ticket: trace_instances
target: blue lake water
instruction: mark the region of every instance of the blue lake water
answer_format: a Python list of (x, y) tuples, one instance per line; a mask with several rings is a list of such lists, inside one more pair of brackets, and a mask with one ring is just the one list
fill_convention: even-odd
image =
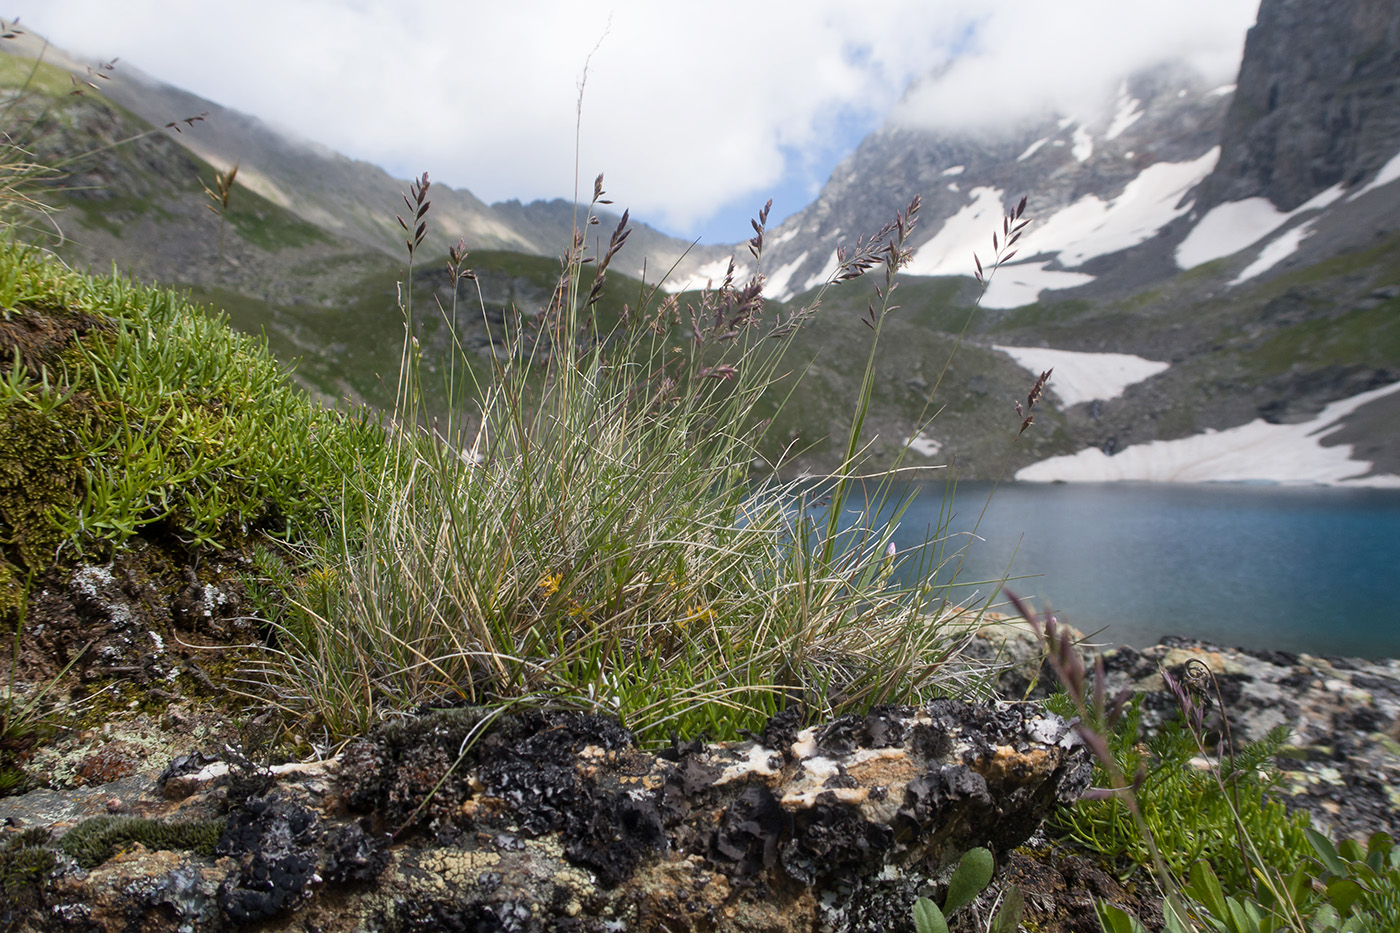
[[(1005, 484), (960, 483), (952, 502), (949, 547), (969, 544), (958, 581), (997, 581), (1004, 575), (1035, 575), (1008, 584), (1020, 594), (1050, 605), (1063, 620), (1105, 642), (1143, 647), (1166, 634), (1193, 636), (1227, 645), (1341, 656), (1400, 657), (1400, 491), (1223, 484)], [(894, 538), (901, 548), (917, 546), (938, 527), (946, 489), (941, 482), (922, 485)], [(996, 582), (954, 589), (954, 599), (969, 602), (994, 590)]]

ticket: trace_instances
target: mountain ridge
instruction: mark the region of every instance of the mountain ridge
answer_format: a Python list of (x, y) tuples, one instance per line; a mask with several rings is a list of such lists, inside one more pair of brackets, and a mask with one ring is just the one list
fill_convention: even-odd
[[(1368, 0), (1345, 0), (1349, 22), (1386, 14), (1379, 26), (1345, 32), (1355, 44), (1312, 54), (1318, 62), (1361, 62), (1366, 81), (1339, 67), (1313, 69), (1332, 75), (1331, 85), (1280, 80), (1269, 114), (1243, 105), (1279, 67), (1279, 49), (1303, 41), (1310, 22), (1294, 0), (1265, 0), (1234, 85), (1219, 85), (1171, 64), (1126, 77), (1106, 110), (1093, 118), (1053, 115), (998, 136), (940, 133), (891, 124), (871, 134), (836, 170), (813, 204), (767, 233), (763, 264), (769, 298), (804, 303), (834, 267), (835, 247), (880, 226), (917, 193), (925, 200), (912, 258), (880, 359), (880, 386), (868, 425), (875, 465), (957, 463), (965, 476), (989, 477), (1096, 448), (1118, 469), (1120, 451), (1259, 423), (1276, 427), (1309, 422), (1337, 402), (1400, 380), (1400, 153), (1400, 140), (1379, 117), (1350, 123), (1352, 161), (1339, 182), (1323, 174), (1276, 204), (1243, 165), (1262, 164), (1249, 147), (1286, 146), (1291, 135), (1266, 132), (1270, 119), (1296, 124), (1327, 98), (1347, 112), (1374, 113), (1400, 101), (1400, 57), (1368, 52), (1399, 28), (1400, 12)], [(261, 174), (289, 180), (244, 216), (223, 290), (215, 290), (215, 243), (197, 188), (150, 209), (120, 187), (144, 171), (135, 158), (107, 172), (128, 212), (88, 230), (87, 258), (134, 257), (138, 273), (193, 285), (249, 329), (264, 329), (280, 350), (304, 357), (308, 385), (334, 399), (353, 384), (361, 396), (372, 387), (337, 356), (346, 339), (334, 322), (337, 308), (352, 307), (381, 343), (391, 339), (364, 301), (367, 294), (391, 313), (401, 245), (387, 210), (304, 198), (339, 213), (344, 228), (310, 222), (297, 178), (329, 163), (324, 159)], [(830, 292), (798, 345), (807, 379), (775, 427), (775, 447), (796, 450), (786, 469), (820, 472), (835, 465), (828, 438), (843, 436), (866, 345), (858, 321), (869, 292), (859, 284)], [(540, 243), (568, 244), (574, 209), (567, 201), (492, 204), (435, 185), (427, 255), (441, 252), (478, 217), (474, 242), (550, 255)], [(1061, 397), (1052, 378), (1035, 427), (1016, 443), (1013, 400), (1024, 395), (1038, 372), (1018, 348), (1079, 353), (1127, 356), (1169, 365), (1099, 398)], [(1317, 431), (1352, 445), (1358, 479), (1400, 475), (1397, 397), (1387, 395)], [(1025, 192), (1035, 221), (977, 306), (972, 252), (988, 260), (1003, 210)], [(538, 301), (548, 293), (547, 271), (503, 257), (492, 260), (491, 302)], [(691, 248), (670, 286), (699, 287), (724, 275), (729, 249)], [(662, 274), (639, 227), (615, 272)], [(176, 220), (190, 241), (152, 247), (147, 241)], [(396, 204), (399, 184), (382, 172), (375, 203)], [(290, 246), (264, 250), (253, 241), (274, 228)], [(360, 363), (386, 373), (393, 360), (361, 354)], [(253, 180), (255, 196), (259, 166), (249, 161), (239, 171)], [(940, 368), (955, 345), (961, 358)], [(682, 241), (662, 241), (674, 256)]]

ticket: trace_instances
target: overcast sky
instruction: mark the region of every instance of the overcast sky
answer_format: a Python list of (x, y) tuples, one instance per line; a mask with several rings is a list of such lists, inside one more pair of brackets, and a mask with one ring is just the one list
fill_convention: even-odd
[(402, 179), (428, 170), (433, 180), (468, 189), (488, 202), (573, 196), (578, 85), (587, 68), (579, 152), (584, 194), (600, 170), (616, 205), (672, 234), (728, 244), (749, 236), (747, 218), (771, 196), (774, 223), (809, 203), (836, 164), (890, 117), (914, 80), (942, 69), (898, 110), (899, 118), (932, 127), (1001, 126), (1048, 107), (1067, 114), (1087, 111), (1111, 95), (1122, 73), (1169, 59), (1187, 59), (1214, 81), (1232, 82), (1259, 0), (889, 0), (861, 7), (847, 0), (617, 0), (610, 2), (415, 0), (36, 0), (7, 14), (77, 56), (116, 57), (170, 83), (381, 166)]

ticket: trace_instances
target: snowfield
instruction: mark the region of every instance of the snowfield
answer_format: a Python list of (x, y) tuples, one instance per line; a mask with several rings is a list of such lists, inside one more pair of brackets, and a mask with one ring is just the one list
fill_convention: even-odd
[(1097, 448), (1086, 448), (1076, 454), (1051, 458), (1021, 469), (1014, 478), (1032, 482), (1098, 482), (1131, 481), (1172, 482), (1263, 481), (1292, 484), (1317, 484), (1400, 488), (1400, 476), (1388, 474), (1365, 476), (1372, 468), (1370, 462), (1354, 460), (1352, 445), (1322, 446), (1321, 441), (1341, 426), (1342, 419), (1368, 402), (1400, 391), (1400, 382), (1329, 404), (1313, 421), (1297, 424), (1271, 424), (1259, 419), (1241, 426), (1180, 439), (1133, 445), (1110, 457)]
[(1016, 308), (1036, 303), (1043, 291), (1073, 287), (1094, 282), (1095, 276), (1083, 273), (1052, 270), (1046, 268), (1050, 263), (1043, 262), (1021, 263), (1002, 266), (993, 273), (981, 302), (982, 307), (1003, 310)]
[(1031, 226), (1017, 245), (1025, 257), (1055, 252), (1065, 268), (1077, 267), (1087, 260), (1138, 245), (1153, 237), (1167, 224), (1188, 210), (1192, 204), (1179, 205), (1183, 196), (1208, 175), (1218, 162), (1220, 149), (1216, 146), (1196, 160), (1180, 163), (1158, 162), (1144, 169), (1117, 197), (1106, 203), (1094, 195), (1086, 195), (1042, 222)]
[(1066, 406), (1097, 400), (1106, 400), (1119, 397), (1127, 387), (1168, 369), (1170, 363), (1150, 360), (1130, 354), (1082, 352), (1033, 347), (994, 345), (993, 349), (1005, 353), (1034, 376), (1054, 368), (1046, 387)]
[(1343, 196), (1342, 186), (1338, 184), (1321, 192), (1289, 213), (1280, 211), (1267, 198), (1257, 197), (1218, 205), (1202, 218), (1177, 248), (1175, 258), (1179, 268), (1189, 269), (1213, 260), (1234, 254), (1262, 240), (1297, 216), (1325, 208)]

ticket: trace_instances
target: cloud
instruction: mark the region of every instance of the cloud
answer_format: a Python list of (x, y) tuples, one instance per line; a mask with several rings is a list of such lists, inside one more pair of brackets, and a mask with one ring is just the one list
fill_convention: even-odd
[[(813, 173), (812, 159), (834, 163), (859, 140), (853, 129), (877, 126), (917, 77), (946, 64), (944, 78), (912, 97), (902, 112), (932, 118), (1011, 112), (1037, 98), (1074, 99), (1135, 56), (1188, 54), (1223, 66), (1237, 59), (1252, 0), (1173, 0), (1154, 13), (1137, 12), (1135, 3), (1005, 0), (988, 3), (894, 0), (856, 12), (847, 0), (672, 0), (619, 0), (612, 7), (563, 1), (467, 4), (454, 0), (245, 0), (231, 7), (174, 0), (46, 0), (23, 21), (74, 54), (121, 58), (159, 78), (406, 177), (426, 170), (437, 180), (468, 189), (487, 201), (571, 196), (574, 184), (578, 83), (589, 60), (577, 154), (583, 190), (601, 170), (615, 202), (681, 233), (740, 198), (757, 203), (793, 173)], [(973, 95), (974, 107), (943, 102), (943, 89)]]
[(935, 77), (919, 83), (895, 109), (894, 118), (902, 124), (923, 128), (975, 130), (997, 129), (1049, 112), (1086, 118), (1101, 111), (1125, 74), (1170, 61), (1184, 61), (1209, 80), (1232, 83), (1238, 71), (1246, 30), (1254, 23), (1259, 0), (1173, 0), (1155, 3), (1126, 3), (1121, 0), (1065, 0), (1051, 4), (1036, 0), (1000, 0), (982, 7), (984, 12), (970, 31), (966, 48)]

